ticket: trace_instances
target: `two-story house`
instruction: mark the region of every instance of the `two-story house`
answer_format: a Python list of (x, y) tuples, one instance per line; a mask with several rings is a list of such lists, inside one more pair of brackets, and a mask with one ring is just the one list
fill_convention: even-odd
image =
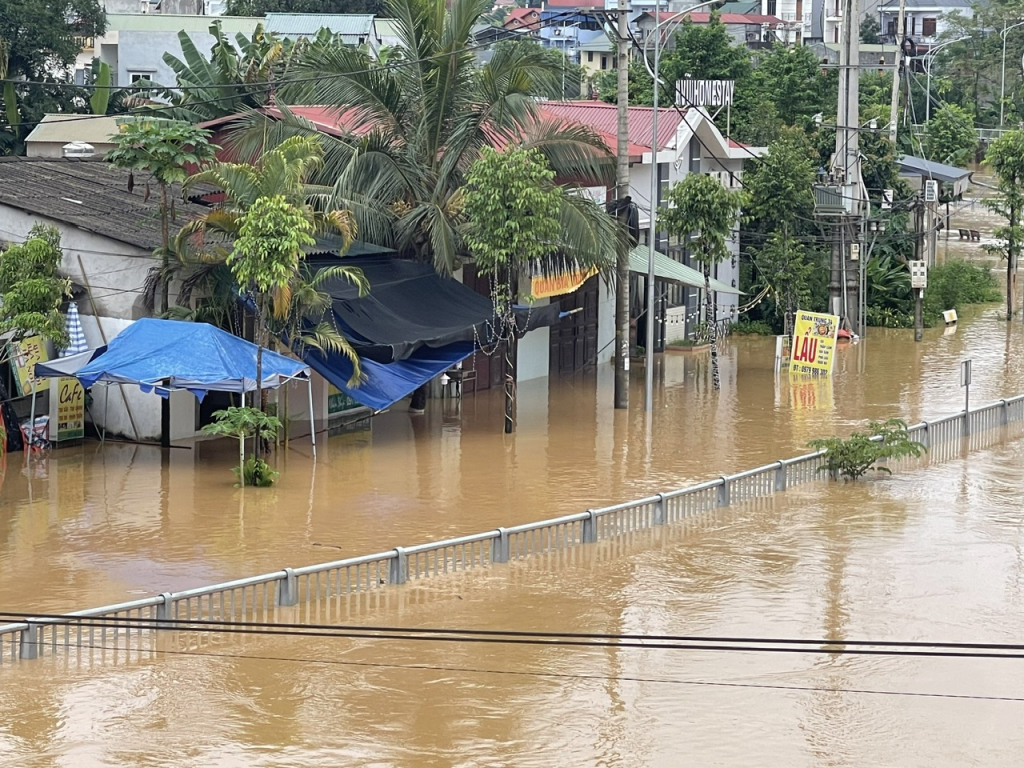
[[(955, 11), (966, 18), (974, 15), (971, 0), (906, 0), (905, 35), (920, 48), (929, 49), (934, 46), (947, 28), (947, 17)], [(880, 6), (878, 10), (881, 29), (886, 41), (896, 45), (899, 5), (898, 0), (892, 0)]]

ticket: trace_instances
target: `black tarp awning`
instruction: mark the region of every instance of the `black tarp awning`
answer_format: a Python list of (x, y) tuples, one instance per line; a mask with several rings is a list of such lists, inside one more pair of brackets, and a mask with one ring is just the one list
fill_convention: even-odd
[(361, 269), (370, 286), (369, 293), (361, 298), (355, 286), (343, 280), (329, 281), (323, 289), (332, 296), (335, 320), (361, 356), (382, 363), (404, 360), (423, 346), (437, 348), (461, 341), (487, 340), (493, 315), (492, 302), (456, 280), (438, 275), (430, 265), (414, 261), (397, 259), (384, 255), (310, 261), (313, 269), (340, 264)]

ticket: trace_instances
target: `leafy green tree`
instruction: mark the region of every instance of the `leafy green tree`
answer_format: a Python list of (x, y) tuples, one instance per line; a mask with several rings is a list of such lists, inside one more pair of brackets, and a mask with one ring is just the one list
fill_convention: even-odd
[(82, 110), (75, 102), (85, 94), (79, 89), (66, 87), (70, 82), (70, 69), (82, 49), (81, 38), (102, 34), (106, 27), (106, 15), (97, 0), (0, 0), (0, 73), (6, 81), (2, 90), (4, 109), (0, 111), (0, 154), (19, 154), (24, 150), (23, 139), (45, 112), (74, 112)]
[(727, 27), (721, 22), (720, 11), (714, 10), (707, 24), (698, 24), (687, 18), (683, 20), (661, 58), (661, 74), (670, 83), (686, 78), (701, 79), (719, 79), (736, 80), (738, 84), (751, 74), (751, 63), (749, 53), (745, 46), (735, 44)]
[(814, 115), (820, 112), (833, 117), (836, 113), (833, 78), (822, 74), (820, 63), (811, 49), (805, 46), (790, 47), (781, 45), (773, 45), (761, 58), (753, 73), (752, 82), (753, 89), (766, 97), (775, 107), (780, 118), (788, 125), (806, 126)]
[(873, 467), (878, 471), (891, 475), (891, 470), (884, 466), (876, 466), (878, 462), (894, 459), (918, 458), (926, 452), (923, 444), (910, 440), (907, 425), (903, 420), (889, 419), (881, 422), (873, 421), (868, 424), (866, 431), (854, 431), (846, 438), (825, 438), (812, 440), (807, 444), (810, 448), (825, 452), (823, 465), (819, 467), (819, 471), (826, 472), (836, 481), (840, 476), (847, 480), (857, 480)]
[(710, 288), (711, 268), (730, 257), (726, 242), (735, 224), (744, 200), (743, 192), (727, 190), (716, 178), (693, 172), (669, 189), (666, 196), (667, 206), (659, 210), (659, 222), (668, 235), (682, 239), (692, 237), (689, 246), (692, 257), (701, 264), (705, 281), (704, 290), (708, 331), (711, 353), (713, 389), (720, 390), (717, 341), (717, 322), (714, 299)]
[[(489, 0), (453, 0), (448, 4), (427, 0), (389, 0), (387, 9), (399, 24), (398, 55), (418, 65), (387, 68), (375, 67), (366, 52), (346, 46), (308, 54), (294, 64), (294, 84), (282, 88), (282, 99), (291, 103), (330, 105), (346, 117), (347, 135), (324, 138), (325, 164), (320, 178), (334, 186), (332, 205), (352, 211), (363, 239), (390, 246), (433, 264), (438, 273), (451, 274), (467, 254), (462, 235), (464, 186), (467, 172), (486, 146), (497, 144), (539, 149), (559, 177), (609, 182), (614, 169), (611, 152), (590, 129), (540, 119), (536, 97), (560, 85), (561, 71), (546, 54), (526, 47), (497, 50), (487, 64), (477, 66), (472, 29), (490, 8)], [(583, 198), (566, 195), (561, 205), (561, 253), (567, 258), (613, 258), (621, 229), (615, 220)], [(262, 145), (273, 146), (285, 136), (310, 130), (297, 118), (268, 124), (256, 115), (237, 142), (243, 152)]]
[(953, 104), (944, 104), (933, 113), (927, 125), (924, 149), (929, 160), (952, 165), (963, 165), (974, 161), (978, 143), (978, 136), (974, 127), (973, 114)]
[(867, 16), (862, 21), (860, 25), (860, 37), (861, 43), (875, 45), (880, 43), (881, 26), (878, 20), (873, 16)]
[[(251, 297), (256, 308), (255, 327), (257, 348), (256, 375), (259, 410), (263, 412), (262, 366), (263, 348), (268, 342), (265, 320), (272, 295), (280, 295), (287, 290), (304, 255), (303, 247), (315, 244), (312, 224), (300, 208), (288, 202), (282, 194), (258, 198), (242, 216), (238, 235), (227, 263), (241, 291)], [(256, 455), (259, 459), (260, 448), (257, 440)]]
[(464, 204), (466, 216), (465, 242), (474, 257), (478, 272), (490, 277), (499, 336), (505, 344), (505, 433), (513, 433), (515, 422), (515, 351), (518, 335), (513, 307), (518, 291), (519, 280), (526, 275), (531, 265), (546, 261), (558, 247), (563, 192), (554, 182), (555, 176), (538, 150), (515, 149), (501, 153), (486, 147), (468, 173)]
[(274, 440), (283, 425), (277, 417), (265, 414), (260, 409), (244, 406), (232, 406), (225, 410), (216, 411), (213, 415), (213, 421), (202, 429), (204, 434), (237, 438), (239, 445), (239, 465), (232, 470), (237, 474), (241, 486), (250, 485), (260, 487), (271, 486), (279, 473), (271, 469), (264, 459), (254, 455), (246, 460), (245, 453), (245, 441), (252, 438), (257, 442)]
[(12, 342), (37, 335), (52, 342), (58, 350), (66, 347), (68, 341), (64, 317), (59, 308), (70, 295), (70, 281), (58, 274), (62, 256), (59, 234), (55, 228), (37, 224), (30, 231), (29, 237), (24, 243), (13, 245), (0, 254), (0, 333)]
[(802, 132), (788, 131), (770, 145), (767, 153), (745, 176), (744, 182), (749, 202), (745, 212), (747, 219), (744, 234), (762, 245), (753, 248), (753, 263), (763, 285), (769, 288), (776, 304), (776, 309), (783, 319), (784, 333), (791, 334), (796, 310), (810, 298), (810, 288), (815, 269), (815, 260), (798, 238), (813, 220), (814, 200), (812, 190), (816, 173), (813, 151)]
[[(135, 171), (144, 172), (157, 183), (160, 195), (162, 273), (160, 281), (162, 285), (162, 312), (169, 309), (170, 222), (175, 216), (173, 204), (168, 195), (171, 185), (183, 182), (188, 176), (190, 167), (202, 166), (214, 159), (217, 147), (208, 143), (209, 132), (183, 122), (163, 120), (139, 119), (123, 125), (116, 139), (117, 148), (108, 153), (107, 160), (116, 167), (129, 169), (129, 190), (133, 189)], [(147, 180), (147, 197), (149, 188)]]
[[(726, 26), (721, 22), (720, 15), (716, 10), (707, 24), (697, 24), (686, 18), (679, 25), (676, 32), (660, 54), (659, 73), (665, 82), (671, 84), (685, 78), (735, 80), (737, 84), (737, 102), (742, 100), (741, 92), (747, 87), (751, 70), (751, 61), (746, 47), (734, 44)], [(629, 69), (630, 104), (649, 107), (653, 102), (653, 82), (643, 62), (631, 61)], [(616, 102), (617, 90), (615, 72), (603, 73), (599, 83), (599, 94), (601, 99), (611, 103)], [(659, 105), (670, 106), (674, 103), (674, 86), (659, 87)], [(645, 51), (649, 59), (653, 58), (653, 48)]]
[[(207, 186), (223, 191), (224, 199), (220, 205), (183, 226), (177, 237), (174, 249), (180, 259), (175, 269), (184, 278), (179, 302), (188, 308), (175, 313), (181, 317), (191, 316), (191, 293), (198, 287), (205, 298), (214, 294), (233, 307), (238, 293), (223, 289), (228, 262), (233, 246), (241, 236), (242, 223), (258, 201), (279, 196), (302, 213), (312, 234), (339, 238), (339, 249), (343, 254), (356, 236), (355, 222), (347, 211), (327, 210), (331, 188), (311, 184), (306, 181), (323, 163), (322, 147), (318, 135), (292, 136), (261, 155), (254, 166), (244, 163), (215, 163), (186, 180), (184, 189)], [(270, 296), (269, 311), (264, 317), (267, 329), (279, 343), (301, 353), (306, 346), (323, 352), (344, 354), (353, 364), (353, 384), (358, 382), (361, 372), (359, 359), (348, 340), (325, 317), (330, 313), (330, 298), (324, 289), (333, 280), (351, 281), (363, 295), (369, 287), (360, 269), (341, 264), (325, 268), (314, 274), (300, 260), (291, 272), (289, 282)], [(213, 309), (219, 318), (224, 312), (207, 301), (204, 310)]]
[(994, 236), (1002, 241), (999, 245), (987, 246), (988, 251), (999, 255), (1007, 260), (1007, 274), (1006, 297), (1007, 320), (1011, 320), (1015, 306), (1014, 281), (1024, 240), (1024, 228), (1021, 223), (1021, 217), (1024, 210), (1024, 131), (1014, 130), (1003, 134), (990, 145), (984, 161), (997, 175), (998, 196), (985, 200), (984, 204), (992, 211), (1004, 217), (1006, 224), (995, 229)]

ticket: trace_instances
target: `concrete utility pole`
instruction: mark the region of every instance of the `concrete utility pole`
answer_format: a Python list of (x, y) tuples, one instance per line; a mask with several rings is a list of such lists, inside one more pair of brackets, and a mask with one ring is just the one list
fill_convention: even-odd
[[(627, 13), (628, 9), (627, 0), (618, 0), (617, 51), (617, 83), (618, 87), (617, 104), (618, 110), (616, 200), (619, 204), (618, 211), (625, 224), (630, 213), (623, 203), (629, 196), (628, 127), (628, 71), (630, 44)], [(627, 409), (629, 404), (629, 369), (630, 347), (629, 306), (629, 245), (622, 245), (617, 254), (616, 277), (616, 339), (614, 405), (615, 409)]]
[[(928, 264), (927, 245), (926, 247), (927, 235), (925, 229), (925, 195), (923, 187), (915, 206), (915, 260)], [(914, 342), (921, 342), (923, 338), (923, 289), (912, 286), (914, 297)]]
[(897, 118), (901, 78), (905, 62), (903, 44), (905, 33), (906, 0), (900, 0), (897, 23), (896, 42), (897, 50), (894, 62), (890, 117), (889, 130), (889, 139), (895, 145), (897, 138)]
[(859, 0), (843, 0), (844, 16), (839, 66), (840, 75), (836, 138), (836, 150), (832, 160), (832, 174), (841, 186), (847, 210), (838, 220), (833, 229), (833, 246), (829, 287), (831, 312), (842, 317), (852, 329), (860, 328), (859, 246), (863, 213), (863, 190), (861, 182), (859, 140), (859, 79), (860, 35), (857, 21), (859, 17)]

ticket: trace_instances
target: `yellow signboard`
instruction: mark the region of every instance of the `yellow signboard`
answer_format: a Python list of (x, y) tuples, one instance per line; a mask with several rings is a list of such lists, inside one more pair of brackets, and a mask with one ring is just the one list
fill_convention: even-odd
[(591, 277), (597, 273), (596, 268), (586, 270), (574, 270), (550, 276), (535, 276), (531, 278), (531, 287), (530, 294), (533, 299), (537, 299), (562, 295), (573, 292), (579, 288)]
[(797, 311), (791, 353), (790, 374), (831, 375), (834, 362), (836, 342), (840, 319), (836, 316), (802, 311)]
[(51, 413), (50, 418), (51, 425), (56, 423), (56, 429), (50, 428), (51, 438), (58, 442), (68, 440), (84, 438), (85, 393), (81, 384), (75, 377), (62, 377), (57, 379), (51, 379), (50, 402)]
[(49, 360), (47, 349), (41, 337), (37, 336), (31, 336), (11, 344), (11, 361), (16, 373), (16, 385), (19, 397), (29, 395), (40, 388), (44, 380), (34, 377), (35, 363)]

